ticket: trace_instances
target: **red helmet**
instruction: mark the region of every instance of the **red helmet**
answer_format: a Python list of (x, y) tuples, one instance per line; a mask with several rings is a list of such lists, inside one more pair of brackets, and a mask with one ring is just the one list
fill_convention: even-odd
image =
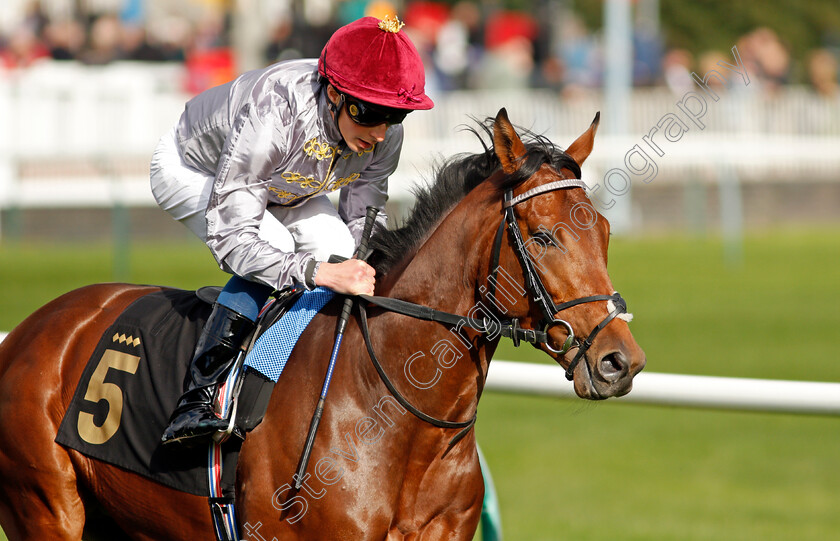
[(390, 108), (413, 110), (431, 109), (434, 104), (424, 92), (425, 72), (419, 53), (405, 33), (400, 31), (402, 23), (395, 19), (380, 20), (374, 17), (364, 17), (340, 28), (333, 34), (322, 51), (319, 61), (318, 71), (338, 90), (365, 102)]

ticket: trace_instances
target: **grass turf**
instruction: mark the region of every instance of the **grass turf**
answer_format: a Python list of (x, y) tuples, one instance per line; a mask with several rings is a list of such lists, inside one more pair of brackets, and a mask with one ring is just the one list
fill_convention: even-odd
[[(566, 539), (583, 540), (821, 540), (833, 538), (839, 530), (840, 470), (834, 466), (840, 453), (840, 418), (709, 411), (488, 394), (482, 399), (477, 433), (498, 490), (506, 539), (519, 540)], [(840, 316), (832, 304), (840, 295), (840, 231), (775, 231), (747, 236), (739, 264), (727, 263), (721, 241), (700, 237), (612, 238), (609, 265), (614, 286), (623, 294), (636, 318), (630, 328), (648, 355), (648, 371), (840, 382), (840, 363), (835, 362)], [(112, 279), (113, 262), (109, 246), (0, 246), (0, 329), (7, 330), (44, 302), (74, 287)], [(225, 281), (202, 246), (201, 245), (133, 246), (124, 280), (192, 288)], [(551, 362), (529, 346), (517, 350), (504, 343), (496, 357), (534, 362)]]

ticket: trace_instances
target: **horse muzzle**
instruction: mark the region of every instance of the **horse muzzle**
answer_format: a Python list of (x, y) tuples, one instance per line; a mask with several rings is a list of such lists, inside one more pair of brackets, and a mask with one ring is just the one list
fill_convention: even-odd
[[(612, 348), (601, 351), (591, 348), (574, 369), (573, 378), (575, 391), (578, 396), (585, 399), (600, 400), (612, 397), (619, 397), (625, 395), (631, 391), (634, 376), (642, 370), (646, 362), (645, 354), (634, 342), (630, 347)], [(573, 349), (569, 354), (575, 354)]]

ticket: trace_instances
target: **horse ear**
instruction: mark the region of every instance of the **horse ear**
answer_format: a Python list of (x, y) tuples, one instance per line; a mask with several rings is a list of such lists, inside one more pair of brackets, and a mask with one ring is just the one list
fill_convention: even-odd
[(589, 128), (571, 144), (566, 153), (572, 157), (580, 167), (590, 154), (593, 148), (595, 135), (600, 121), (600, 112), (597, 112)]
[(505, 108), (501, 108), (494, 121), (493, 130), (494, 149), (497, 156), (505, 173), (510, 174), (514, 172), (518, 169), (518, 162), (526, 153), (526, 148), (519, 137), (509, 119)]

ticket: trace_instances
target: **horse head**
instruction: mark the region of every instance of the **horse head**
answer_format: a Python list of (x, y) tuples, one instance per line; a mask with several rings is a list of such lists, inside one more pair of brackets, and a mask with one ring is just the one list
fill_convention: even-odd
[(633, 376), (643, 368), (646, 358), (629, 331), (625, 302), (613, 289), (607, 272), (608, 222), (591, 204), (579, 178), (581, 165), (592, 150), (598, 119), (564, 152), (543, 137), (528, 133), (524, 143), (502, 108), (496, 118), (479, 125), (492, 141), (492, 149), (476, 129), (485, 149), (483, 153), (453, 157), (439, 167), (433, 184), (417, 189), (415, 206), (401, 228), (379, 231), (371, 241), (376, 253), (371, 259), (378, 272), (377, 293), (468, 316), (471, 329), (483, 327), (487, 350), (473, 349), (482, 374), (500, 335), (534, 343), (565, 367), (579, 397), (597, 399), (626, 394), (631, 388)]
[(527, 285), (528, 293), (506, 309), (506, 316), (518, 319), (522, 327), (545, 330), (547, 338), (537, 345), (565, 368), (578, 396), (592, 400), (624, 395), (630, 391), (633, 377), (645, 366), (645, 356), (628, 328), (629, 315), (623, 300), (614, 290), (607, 271), (607, 253), (610, 224), (591, 204), (579, 180), (580, 168), (592, 150), (599, 119), (598, 114), (588, 129), (563, 153), (539, 137), (535, 143), (524, 144), (502, 108), (492, 125), (494, 151), (499, 160), (502, 173), (496, 181), (500, 190), (509, 194), (501, 205), (508, 227), (499, 226), (495, 241), (497, 248), (486, 265), (491, 271), (488, 281), (481, 286), (481, 290), (491, 293), (489, 301), (500, 307), (498, 269), (504, 269), (513, 280)]

